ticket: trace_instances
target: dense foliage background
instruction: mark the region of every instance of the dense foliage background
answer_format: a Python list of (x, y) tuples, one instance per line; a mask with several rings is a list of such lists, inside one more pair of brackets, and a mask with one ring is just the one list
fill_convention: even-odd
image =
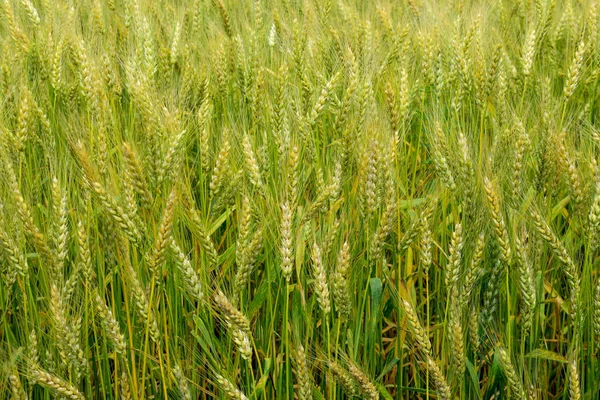
[(199, 399), (220, 398), (255, 399), (432, 398), (597, 399), (600, 391), (600, 280), (598, 250), (600, 240), (599, 22), (597, 1), (485, 1), (147, 0), (1, 0), (0, 15), (0, 282), (0, 397), (20, 399)]

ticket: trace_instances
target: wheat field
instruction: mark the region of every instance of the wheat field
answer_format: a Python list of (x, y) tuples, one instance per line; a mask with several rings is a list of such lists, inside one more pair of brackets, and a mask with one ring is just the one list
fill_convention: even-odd
[(600, 395), (600, 6), (596, 0), (407, 1), (319, 0), (0, 0), (0, 399), (446, 399), (598, 399)]

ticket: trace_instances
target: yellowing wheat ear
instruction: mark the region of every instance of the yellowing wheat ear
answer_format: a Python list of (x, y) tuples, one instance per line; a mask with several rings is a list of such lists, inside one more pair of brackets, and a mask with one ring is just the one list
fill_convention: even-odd
[(356, 382), (353, 376), (345, 369), (341, 365), (334, 361), (331, 360), (327, 362), (327, 366), (330, 370), (336, 380), (340, 385), (348, 396), (355, 396), (357, 393)]
[(8, 235), (7, 230), (8, 228), (7, 223), (2, 217), (0, 229), (0, 245), (8, 262), (8, 266), (5, 275), (7, 281), (6, 283), (8, 287), (12, 286), (17, 279), (17, 275), (23, 278), (27, 277), (29, 272), (29, 266), (27, 260), (18, 246), (17, 242)]
[(353, 377), (358, 384), (361, 392), (367, 399), (378, 400), (379, 398), (379, 394), (375, 386), (368, 376), (363, 373), (361, 369), (354, 364), (350, 362), (348, 364), (348, 371)]
[(570, 298), (572, 302), (572, 308), (571, 313), (574, 318), (577, 316), (578, 308), (578, 300), (580, 289), (580, 279), (579, 272), (571, 257), (565, 248), (558, 239), (552, 230), (548, 225), (536, 211), (531, 211), (531, 215), (533, 220), (534, 225), (540, 235), (548, 244), (556, 256), (561, 262), (563, 266), (563, 271), (567, 278), (570, 289)]
[(200, 278), (194, 269), (188, 257), (183, 252), (181, 248), (176, 243), (174, 239), (171, 243), (171, 247), (176, 257), (176, 264), (183, 277), (184, 284), (189, 294), (197, 301), (202, 301), (204, 294)]
[(313, 270), (315, 281), (315, 290), (318, 302), (321, 309), (326, 316), (331, 310), (330, 295), (327, 276), (322, 261), (321, 248), (314, 242), (312, 252)]
[(583, 64), (583, 59), (585, 54), (586, 48), (585, 42), (582, 39), (578, 44), (573, 60), (570, 66), (564, 88), (564, 100), (566, 104), (574, 93), (579, 83), (580, 79), (580, 75)]
[(154, 278), (158, 281), (160, 280), (160, 270), (165, 260), (167, 250), (172, 240), (171, 233), (174, 218), (177, 196), (176, 188), (173, 188), (168, 198), (154, 245), (153, 250), (148, 261), (149, 268)]
[(510, 385), (511, 393), (515, 398), (522, 399), (526, 399), (521, 379), (518, 375), (511, 360), (510, 355), (505, 348), (499, 347), (496, 351), (497, 355), (499, 356), (499, 360), (504, 370), (504, 373)]
[(35, 366), (32, 372), (34, 382), (35, 382), (50, 389), (55, 393), (71, 400), (84, 400), (85, 398), (81, 392), (80, 392), (68, 382), (41, 369)]
[(498, 196), (494, 185), (492, 181), (486, 177), (484, 183), (485, 190), (493, 222), (494, 230), (501, 252), (502, 261), (506, 263), (510, 262), (511, 258), (511, 250), (502, 213), (499, 202)]
[(337, 262), (331, 278), (331, 284), (334, 303), (339, 316), (344, 320), (348, 319), (351, 313), (352, 307), (352, 301), (350, 293), (349, 281), (350, 277), (350, 247), (347, 241), (345, 241), (342, 246), (338, 255)]
[(122, 355), (123, 355), (126, 350), (125, 338), (120, 329), (119, 325), (112, 312), (108, 307), (103, 298), (96, 292), (94, 298), (96, 309), (100, 318), (102, 327), (111, 341), (116, 351)]
[(571, 399), (576, 400), (581, 399), (581, 385), (579, 377), (577, 357), (573, 357), (572, 361), (569, 362), (568, 370), (569, 382), (569, 394)]
[(248, 398), (236, 385), (226, 378), (216, 373), (215, 378), (217, 383), (222, 391), (231, 399), (247, 400)]
[(282, 214), (281, 221), (281, 254), (282, 262), (281, 267), (283, 275), (289, 283), (293, 269), (293, 253), (292, 230), (293, 216), (289, 202), (286, 202), (281, 205), (281, 210)]
[(188, 386), (187, 379), (183, 373), (179, 364), (175, 362), (173, 369), (173, 374), (175, 378), (176, 382), (175, 382), (178, 389), (180, 395), (182, 399), (187, 400), (193, 399)]
[(14, 399), (23, 400), (28, 399), (27, 395), (24, 390), (20, 379), (18, 371), (13, 371), (8, 377), (11, 393)]
[(298, 344), (296, 350), (294, 361), (296, 368), (295, 374), (299, 388), (299, 399), (304, 400), (313, 399), (313, 392), (311, 380), (311, 374), (308, 363), (306, 353), (304, 347), (300, 344)]

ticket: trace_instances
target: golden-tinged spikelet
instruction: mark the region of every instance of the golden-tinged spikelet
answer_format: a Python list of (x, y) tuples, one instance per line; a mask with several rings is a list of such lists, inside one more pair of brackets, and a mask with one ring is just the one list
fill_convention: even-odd
[(32, 135), (33, 125), (33, 112), (31, 104), (30, 94), (26, 91), (21, 101), (18, 118), (17, 124), (17, 128), (14, 135), (14, 140), (16, 149), (20, 152), (23, 152), (25, 149), (25, 143), (28, 138)]
[(75, 370), (77, 374), (88, 367), (88, 361), (84, 354), (78, 335), (80, 333), (78, 329), (74, 329), (78, 326), (78, 322), (70, 320), (63, 293), (60, 292), (56, 284), (51, 283), (50, 308), (53, 318), (54, 326), (59, 339), (58, 342), (59, 347)]
[(535, 211), (531, 209), (530, 213), (534, 224), (539, 234), (548, 244), (556, 256), (561, 262), (563, 267), (563, 271), (566, 277), (570, 288), (571, 310), (571, 314), (574, 318), (577, 315), (579, 294), (580, 290), (580, 278), (579, 271), (565, 247), (562, 244), (545, 220)]
[(351, 48), (349, 46), (346, 51), (346, 59), (348, 80), (346, 89), (342, 103), (336, 119), (336, 131), (345, 130), (349, 129), (345, 125), (349, 117), (350, 111), (356, 100), (357, 91), (360, 83), (358, 74), (356, 58)]
[(165, 261), (166, 252), (172, 240), (171, 233), (174, 217), (177, 197), (177, 193), (175, 187), (173, 187), (168, 198), (163, 214), (160, 227), (155, 240), (153, 249), (148, 262), (149, 268), (155, 278), (158, 282), (160, 278), (160, 271)]
[(260, 171), (250, 140), (250, 136), (245, 133), (243, 145), (244, 149), (245, 163), (247, 170), (247, 174), (250, 181), (254, 186), (258, 188), (262, 188), (262, 181)]
[(62, 92), (64, 83), (62, 78), (63, 70), (62, 60), (64, 48), (64, 40), (59, 40), (56, 46), (52, 55), (51, 63), (50, 80), (52, 86), (56, 92)]
[(140, 161), (133, 147), (129, 143), (123, 142), (123, 154), (127, 166), (126, 177), (132, 184), (136, 192), (140, 197), (146, 206), (150, 205), (152, 202), (152, 196), (149, 190), (144, 172)]
[(125, 369), (123, 369), (123, 371), (121, 375), (120, 386), (120, 399), (123, 400), (129, 400), (133, 399), (131, 391), (130, 380)]
[[(241, 291), (246, 284), (254, 268), (256, 260), (262, 248), (263, 242), (262, 226), (252, 226), (253, 214), (248, 198), (246, 196), (243, 200), (239, 231), (236, 247), (236, 263), (238, 267), (234, 280), (234, 292), (236, 296), (241, 293)], [(254, 228), (254, 232), (250, 231)]]
[(418, 346), (419, 351), (420, 351), (427, 357), (432, 357), (432, 349), (427, 332), (426, 332), (421, 323), (416, 312), (411, 304), (406, 300), (401, 298), (400, 301), (403, 309), (406, 315), (408, 324), (409, 330), (412, 335), (414, 340)]
[(247, 317), (240, 311), (234, 307), (234, 306), (224, 293), (220, 289), (213, 295), (213, 301), (225, 320), (231, 325), (237, 328), (246, 333), (250, 333), (250, 323)]
[(292, 230), (293, 216), (289, 201), (287, 201), (281, 204), (281, 214), (282, 212), (281, 221), (281, 243), (280, 247), (281, 257), (281, 267), (283, 275), (289, 283), (293, 269), (293, 245)]
[(377, 194), (377, 182), (379, 158), (379, 148), (377, 140), (373, 139), (369, 147), (369, 151), (365, 153), (365, 168), (363, 174), (362, 193), (362, 200), (361, 209), (365, 217), (368, 218), (374, 213), (381, 199)]
[(453, 291), (455, 290), (457, 285), (461, 267), (462, 251), (464, 240), (462, 232), (462, 226), (460, 222), (456, 222), (449, 250), (449, 258), (445, 276), (445, 281), (448, 292), (453, 296), (454, 295)]
[(171, 245), (176, 258), (176, 265), (182, 275), (185, 286), (190, 296), (199, 302), (203, 300), (203, 291), (201, 282), (199, 276), (192, 266), (188, 258), (174, 240), (172, 240)]
[(440, 175), (441, 180), (446, 187), (452, 191), (456, 190), (456, 183), (451, 169), (446, 158), (447, 148), (446, 140), (442, 131), (440, 123), (436, 123), (434, 131), (433, 159), (438, 173)]
[(555, 150), (558, 157), (558, 165), (560, 169), (566, 176), (567, 182), (568, 182), (572, 200), (577, 204), (580, 204), (584, 198), (582, 184), (576, 163), (572, 156), (567, 150), (565, 143), (567, 132), (563, 131), (553, 137), (553, 143), (555, 146)]
[(215, 164), (210, 182), (210, 191), (213, 196), (217, 196), (221, 191), (224, 182), (223, 182), (226, 177), (226, 171), (230, 148), (230, 144), (229, 140), (225, 137), (220, 150)]
[(391, 127), (393, 132), (399, 132), (401, 124), (400, 123), (401, 120), (399, 110), (398, 101), (395, 94), (394, 90), (390, 82), (387, 82), (385, 91), (387, 103), (388, 105), (389, 115)]
[(360, 391), (367, 399), (378, 400), (379, 398), (379, 394), (375, 386), (368, 376), (358, 367), (352, 362), (348, 362), (348, 371), (357, 383)]
[(25, 258), (22, 251), (17, 244), (8, 234), (6, 225), (4, 218), (0, 218), (0, 247), (3, 251), (6, 258), (9, 264), (6, 274), (6, 286), (9, 287), (13, 285), (16, 280), (18, 275), (24, 278), (28, 275), (29, 269), (28, 263), (26, 257)]
[(448, 384), (446, 379), (443, 374), (438, 365), (430, 356), (426, 356), (425, 359), (426, 367), (436, 388), (437, 388), (438, 394), (442, 400), (452, 400), (452, 395), (451, 388)]
[(308, 366), (305, 349), (302, 344), (298, 344), (296, 348), (296, 354), (294, 358), (294, 362), (296, 369), (295, 373), (299, 389), (299, 393), (298, 396), (300, 400), (306, 400), (313, 399), (312, 387), (311, 380), (311, 373)]
[(528, 330), (532, 323), (532, 320), (536, 304), (536, 289), (534, 279), (534, 272), (529, 260), (526, 255), (525, 248), (521, 239), (518, 236), (515, 241), (516, 245), (516, 251), (517, 267), (519, 274), (519, 284), (523, 301), (523, 322), (525, 330)]
[(421, 231), (423, 219), (418, 217), (408, 228), (404, 233), (404, 234), (398, 242), (397, 248), (402, 251), (408, 249), (410, 246), (419, 235), (420, 231)]
[(68, 382), (35, 366), (32, 370), (32, 377), (33, 381), (51, 390), (60, 396), (73, 400), (85, 400), (84, 396), (78, 389)]
[(530, 77), (535, 55), (536, 45), (537, 31), (533, 28), (527, 36), (526, 41), (523, 47), (522, 58), (522, 72), (525, 79), (527, 79)]
[(472, 347), (475, 351), (479, 351), (480, 343), (479, 327), (480, 313), (476, 307), (472, 307), (469, 315), (468, 330), (468, 336)]
[(291, 146), (288, 157), (287, 169), (286, 189), (289, 197), (290, 205), (296, 205), (298, 196), (298, 179), (300, 159), (300, 151), (298, 146)]
[(39, 345), (37, 337), (35, 330), (32, 329), (30, 333), (28, 338), (28, 342), (26, 352), (28, 358), (32, 364), (39, 364), (39, 348), (38, 350)]
[(384, 201), (384, 210), (381, 216), (380, 221), (374, 236), (370, 248), (371, 252), (371, 256), (375, 261), (381, 258), (383, 254), (383, 247), (391, 231), (394, 224), (394, 220), (397, 215), (396, 211), (397, 203), (393, 172), (394, 155), (396, 142), (392, 139), (391, 151), (385, 156), (384, 177), (385, 190), (383, 190), (385, 198)]
[(600, 277), (597, 277), (596, 280), (594, 300), (594, 310), (593, 319), (594, 317), (593, 323), (594, 331), (596, 336), (596, 340), (600, 343)]
[(484, 259), (485, 245), (485, 235), (482, 231), (478, 237), (472, 259), (464, 280), (462, 295), (462, 305), (464, 308), (467, 304), (473, 289), (477, 280), (481, 275), (481, 265)]
[(574, 57), (569, 69), (565, 83), (564, 88), (564, 100), (565, 104), (570, 100), (576, 89), (579, 84), (581, 75), (581, 70), (583, 66), (583, 60), (585, 53), (586, 49), (586, 45), (582, 39), (578, 44)]
[(78, 142), (74, 148), (75, 153), (82, 168), (84, 175), (84, 181), (96, 196), (103, 207), (127, 236), (132, 243), (139, 243), (141, 240), (141, 233), (129, 216), (113, 197), (109, 194), (104, 186), (100, 181), (95, 170), (92, 166), (87, 152), (82, 142)]
[(37, 28), (39, 24), (40, 26), (41, 20), (39, 14), (33, 3), (29, 0), (21, 0), (21, 4), (25, 9), (27, 13), (28, 17), (29, 20), (32, 25)]
[(124, 355), (126, 349), (125, 336), (121, 333), (119, 325), (112, 312), (108, 307), (104, 300), (97, 291), (94, 293), (94, 297), (97, 312), (100, 317), (102, 327), (115, 349), (119, 354)]
[(171, 44), (170, 53), (170, 62), (171, 66), (174, 66), (177, 62), (177, 61), (179, 54), (179, 46), (181, 34), (181, 24), (182, 23), (178, 22), (175, 27), (175, 29), (173, 37)]
[(250, 337), (247, 333), (236, 327), (231, 327), (232, 341), (237, 345), (239, 353), (240, 353), (241, 357), (247, 361), (251, 362), (252, 354), (252, 346)]
[(166, 181), (172, 181), (174, 175), (177, 171), (178, 166), (181, 160), (181, 147), (184, 145), (186, 136), (186, 130), (181, 130), (172, 137), (168, 148), (162, 160), (162, 163), (158, 166), (156, 184), (160, 184)]
[(198, 124), (200, 131), (200, 138), (199, 142), (201, 157), (201, 163), (204, 173), (208, 173), (210, 169), (211, 156), (210, 151), (210, 123), (212, 114), (211, 97), (208, 88), (209, 81), (207, 79), (204, 84), (204, 98), (197, 114)]
[(14, 400), (27, 400), (28, 397), (24, 390), (19, 377), (19, 373), (15, 370), (9, 374), (8, 379), (10, 386), (11, 393)]
[(147, 296), (138, 278), (137, 274), (130, 264), (128, 263), (125, 269), (125, 276), (130, 286), (131, 294), (135, 307), (135, 309), (144, 325), (147, 325), (150, 337), (156, 344), (160, 343), (160, 334), (155, 316), (154, 311), (150, 309)]
[(309, 124), (312, 125), (315, 123), (323, 111), (334, 88), (338, 80), (341, 75), (341, 71), (339, 71), (329, 80), (323, 88), (320, 94), (309, 115)]
[(224, 0), (214, 0), (215, 3), (221, 16), (222, 21), (225, 32), (229, 38), (233, 38), (233, 33), (232, 31), (231, 24), (228, 12), (223, 1)]
[(334, 360), (330, 360), (325, 363), (329, 369), (338, 383), (342, 386), (347, 395), (352, 397), (357, 394), (356, 381), (350, 373)]
[(215, 373), (215, 379), (221, 389), (230, 399), (235, 400), (248, 400), (248, 397), (232, 382), (228, 379), (217, 373)]
[(54, 254), (49, 247), (47, 238), (40, 230), (35, 223), (29, 206), (22, 194), (11, 162), (8, 158), (4, 148), (0, 145), (0, 155), (7, 177), (9, 189), (17, 207), (17, 213), (23, 225), (26, 234), (30, 236), (38, 252), (42, 254), (51, 265), (55, 265)]
[(4, 16), (6, 20), (9, 27), (11, 37), (14, 43), (22, 53), (27, 54), (30, 52), (31, 41), (27, 35), (18, 27), (14, 17), (10, 1), (3, 1), (4, 9)]
[(569, 361), (568, 369), (569, 381), (569, 394), (571, 400), (581, 400), (581, 385), (579, 377), (578, 366), (578, 362), (576, 357), (573, 357), (571, 361)]
[(199, 214), (187, 200), (185, 200), (185, 207), (188, 211), (188, 215), (191, 227), (190, 229), (196, 238), (198, 239), (203, 250), (208, 259), (210, 266), (215, 266), (218, 261), (218, 254), (214, 244), (203, 223)]
[(500, 206), (498, 195), (494, 184), (487, 176), (484, 180), (484, 185), (487, 198), (492, 219), (495, 234), (500, 250), (501, 260), (505, 263), (509, 263), (511, 259), (511, 251), (503, 215)]
[(432, 255), (432, 244), (433, 239), (430, 224), (430, 219), (428, 215), (424, 213), (422, 220), (422, 231), (420, 247), (419, 251), (420, 257), (420, 265), (424, 272), (427, 277), (429, 274), (429, 270), (433, 262)]
[(340, 250), (335, 268), (331, 276), (331, 281), (334, 303), (339, 316), (344, 320), (348, 319), (352, 310), (352, 300), (350, 294), (350, 250), (349, 243), (345, 241)]
[(496, 350), (500, 362), (504, 370), (504, 373), (508, 382), (510, 386), (512, 396), (516, 399), (526, 399), (521, 379), (517, 373), (511, 360), (511, 358), (507, 350), (503, 347), (499, 346)]
[(464, 345), (464, 335), (462, 325), (460, 310), (458, 306), (458, 297), (453, 297), (450, 301), (449, 321), (447, 327), (448, 336), (450, 345), (450, 349), (452, 356), (452, 363), (453, 375), (460, 380), (465, 372), (466, 362), (466, 357)]
[(313, 269), (315, 284), (315, 291), (319, 305), (325, 315), (329, 314), (331, 308), (328, 281), (325, 268), (322, 262), (321, 254), (321, 250), (315, 241), (313, 245), (312, 253)]
[(54, 270), (56, 274), (61, 273), (67, 257), (67, 243), (69, 235), (68, 226), (68, 207), (66, 194), (64, 192), (60, 187), (57, 179), (53, 178), (52, 184), (53, 204), (53, 213), (56, 218), (53, 231), (53, 237), (55, 252), (55, 261)]
[(179, 364), (176, 362), (173, 366), (172, 371), (175, 378), (175, 382), (180, 395), (183, 400), (192, 400), (192, 396), (187, 383), (187, 379), (183, 373)]
[(90, 249), (88, 241), (88, 237), (85, 225), (81, 219), (78, 223), (78, 233), (77, 233), (79, 253), (79, 261), (81, 264), (81, 269), (86, 282), (92, 282), (96, 280), (96, 274), (93, 267), (92, 262)]
[(513, 200), (515, 203), (517, 200), (517, 195), (520, 194), (521, 188), (522, 172), (523, 162), (525, 155), (526, 150), (530, 143), (529, 138), (521, 122), (518, 120), (516, 130), (517, 130), (518, 138), (515, 144), (515, 152), (513, 168), (514, 168), (513, 177), (513, 184), (512, 188)]

